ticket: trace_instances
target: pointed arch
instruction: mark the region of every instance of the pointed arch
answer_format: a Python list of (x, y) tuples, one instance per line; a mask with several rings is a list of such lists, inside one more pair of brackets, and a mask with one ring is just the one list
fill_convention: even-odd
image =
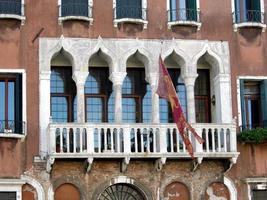
[(205, 58), (206, 56), (206, 60), (211, 66), (216, 73), (217, 74), (223, 74), (227, 71), (224, 68), (223, 63), (219, 55), (218, 55), (213, 51), (211, 49), (209, 45), (207, 44), (205, 44), (201, 50), (194, 56), (192, 60), (192, 64), (193, 66), (197, 66), (198, 61), (204, 56)]
[(147, 77), (152, 70), (153, 72), (153, 70), (149, 68), (153, 67), (151, 65), (152, 61), (150, 60), (152, 57), (151, 53), (146, 49), (143, 47), (137, 47), (135, 48), (126, 50), (122, 55), (123, 55), (122, 62), (122, 67), (124, 67), (125, 68), (120, 70), (122, 71), (126, 71), (127, 61), (130, 57), (136, 53), (137, 53), (137, 57), (139, 61), (140, 61), (144, 64), (145, 68), (146, 75)]
[(182, 75), (188, 73), (188, 71), (192, 71), (188, 68), (190, 67), (188, 62), (190, 59), (190, 57), (183, 51), (177, 47), (173, 46), (173, 47), (168, 49), (168, 50), (163, 53), (162, 54), (162, 59), (165, 60), (165, 59), (173, 54), (174, 56), (173, 58), (176, 63), (178, 63), (181, 68)]
[[(88, 55), (88, 65), (89, 65), (89, 62), (92, 57), (93, 56), (99, 52), (100, 57), (102, 58), (108, 63), (109, 67), (110, 74), (115, 70), (116, 62), (117, 64), (116, 57), (117, 57), (115, 53), (107, 47), (104, 45), (102, 40), (100, 40), (94, 48)], [(88, 66), (84, 66), (87, 68)], [(86, 70), (88, 69), (84, 69), (82, 70)]]

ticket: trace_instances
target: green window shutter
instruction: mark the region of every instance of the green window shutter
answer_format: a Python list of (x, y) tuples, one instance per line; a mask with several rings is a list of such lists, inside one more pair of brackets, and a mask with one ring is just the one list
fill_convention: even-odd
[(187, 0), (186, 3), (187, 14), (186, 14), (187, 16), (187, 20), (192, 21), (197, 21), (197, 11), (196, 0)]
[(16, 76), (15, 89), (15, 132), (18, 133), (23, 133), (22, 109), (22, 103), (23, 105), (22, 98), (22, 76), (21, 74), (17, 74)]
[(267, 127), (267, 80), (263, 80), (261, 83), (260, 87), (261, 91), (260, 90), (261, 94), (261, 102), (262, 114), (262, 118), (263, 126), (266, 127)]
[(246, 122), (246, 113), (245, 104), (244, 89), (244, 80), (240, 79), (240, 92), (241, 108), (242, 124), (242, 131), (244, 128), (245, 130), (247, 125)]
[(252, 9), (255, 10), (260, 11), (261, 7), (260, 2), (260, 0), (253, 0), (252, 3)]

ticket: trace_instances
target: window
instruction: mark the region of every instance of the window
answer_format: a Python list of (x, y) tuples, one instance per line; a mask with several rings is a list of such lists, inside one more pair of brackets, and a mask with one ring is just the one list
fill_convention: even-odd
[[(114, 110), (108, 108), (108, 101), (110, 104), (110, 108), (112, 105), (114, 109), (114, 102), (108, 100), (111, 96), (112, 92), (112, 84), (108, 78), (109, 73), (108, 68), (104, 67), (100, 68), (96, 68), (90, 67), (89, 70), (89, 75), (85, 84), (85, 97), (86, 121), (89, 122), (107, 122), (108, 120), (108, 116), (113, 119), (115, 119), (110, 116), (114, 114)], [(110, 113), (107, 112), (110, 111)]]
[(24, 132), (24, 124), (22, 118), (22, 76), (23, 75), (19, 74), (7, 73), (9, 74), (1, 74), (0, 77), (0, 133), (14, 133), (23, 134)]
[(51, 98), (51, 114), (53, 122), (72, 122), (76, 120), (74, 116), (74, 112), (75, 106), (76, 87), (75, 83), (72, 78), (72, 72), (71, 68), (63, 67), (52, 67), (51, 74), (51, 82), (50, 86)]
[(260, 127), (266, 127), (267, 125), (267, 97), (266, 99), (267, 93), (267, 80), (261, 81), (240, 80), (240, 88), (241, 102), (242, 124), (242, 130), (246, 129), (250, 129)]
[[(168, 71), (169, 73), (175, 88), (181, 104), (185, 116), (187, 116), (187, 108), (186, 91), (185, 86), (180, 74), (180, 69), (168, 69)], [(171, 123), (175, 122), (173, 120), (172, 112), (171, 108), (170, 103), (167, 102), (167, 100), (161, 98), (160, 101), (160, 122), (165, 123)]]
[(267, 196), (267, 190), (252, 190), (252, 200), (265, 200)]
[(198, 123), (210, 123), (211, 121), (211, 117), (210, 98), (210, 83), (209, 70), (207, 69), (199, 69), (197, 70), (198, 76), (195, 83), (195, 102), (196, 122)]
[(0, 14), (9, 14), (18, 15), (22, 15), (21, 9), (22, 11), (22, 5), (21, 0), (0, 0)]
[(169, 7), (168, 16), (169, 22), (178, 21), (198, 21), (198, 17), (197, 4), (196, 0), (168, 0), (169, 2)]
[(251, 22), (256, 22), (263, 23), (264, 18), (264, 14), (261, 10), (261, 6), (264, 6), (262, 5), (261, 4), (261, 0), (235, 0), (235, 21), (236, 23)]
[(3, 200), (16, 200), (16, 192), (0, 192), (0, 199)]
[(64, 18), (65, 17), (69, 17), (69, 19), (79, 19), (90, 20), (85, 18), (92, 18), (92, 11), (93, 1), (91, 0), (61, 0), (59, 4), (59, 9), (60, 9), (59, 13), (60, 17)]
[(124, 80), (122, 87), (122, 109), (123, 113), (122, 116), (123, 122), (133, 123), (140, 122), (149, 122), (151, 113), (151, 109), (148, 105), (149, 100), (151, 103), (151, 92), (148, 86), (148, 90), (147, 88), (147, 83), (145, 80), (145, 70), (140, 68), (136, 68), (134, 69), (127, 69), (127, 75), (125, 79)]
[(132, 1), (126, 0), (116, 0), (116, 19), (126, 18), (141, 19), (142, 19), (142, 0), (130, 0)]

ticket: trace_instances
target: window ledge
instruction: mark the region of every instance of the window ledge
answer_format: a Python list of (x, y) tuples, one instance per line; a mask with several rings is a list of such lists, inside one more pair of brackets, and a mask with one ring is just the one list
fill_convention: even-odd
[(191, 21), (171, 21), (173, 22), (168, 22), (168, 29), (170, 29), (174, 26), (180, 26), (178, 25), (189, 26), (193, 26), (197, 27), (197, 30), (200, 30), (201, 24), (202, 26), (201, 22)]
[(254, 27), (263, 29), (262, 30), (262, 32), (265, 32), (266, 28), (266, 24), (261, 23), (257, 22), (243, 22), (241, 23), (237, 23), (233, 25), (234, 30), (236, 33), (238, 29), (241, 28), (248, 27), (252, 27), (252, 28)]
[(26, 17), (24, 16), (13, 14), (0, 14), (0, 19), (16, 19), (21, 21), (21, 25), (24, 25), (25, 23)]
[(73, 20), (77, 20), (86, 21), (90, 23), (91, 26), (93, 23), (93, 19), (92, 17), (78, 16), (65, 16), (63, 17), (59, 17), (58, 20), (59, 24), (61, 25), (63, 21)]
[(22, 134), (12, 133), (0, 133), (0, 138), (11, 138), (24, 139), (25, 137), (26, 136)]
[(146, 29), (147, 29), (147, 27), (148, 21), (141, 19), (126, 18), (122, 18), (120, 19), (114, 19), (113, 24), (114, 22), (114, 27), (118, 27), (116, 26), (120, 23), (125, 23), (125, 22), (137, 24), (143, 24), (143, 28)]

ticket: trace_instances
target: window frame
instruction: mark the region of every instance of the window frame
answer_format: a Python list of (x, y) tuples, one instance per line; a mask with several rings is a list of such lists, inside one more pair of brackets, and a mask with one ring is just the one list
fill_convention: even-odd
[(62, 0), (58, 0), (58, 24), (61, 25), (64, 21), (73, 20), (80, 20), (89, 22), (90, 25), (93, 25), (93, 0), (88, 0), (88, 16), (78, 16), (72, 15), (62, 16)]
[(243, 127), (242, 116), (243, 118), (242, 112), (241, 97), (241, 93), (240, 80), (255, 81), (260, 81), (258, 82), (265, 80), (267, 80), (267, 76), (238, 76), (236, 79), (236, 83), (237, 87), (236, 88), (237, 92), (236, 90), (237, 98), (237, 102), (238, 118), (238, 125), (239, 127)]
[(113, 21), (114, 27), (118, 28), (118, 24), (127, 22), (128, 23), (139, 24), (143, 25), (143, 28), (146, 29), (147, 29), (148, 20), (147, 15), (147, 0), (141, 0), (141, 6), (142, 14), (141, 19), (137, 18), (130, 18), (124, 17), (126, 18), (121, 18), (117, 19), (116, 9), (117, 7), (117, 0), (113, 0)]
[(26, 182), (20, 179), (0, 179), (0, 192), (16, 192), (16, 200), (22, 200), (22, 185), (26, 183)]
[[(174, 26), (180, 25), (185, 26), (189, 26), (196, 27), (197, 29), (197, 31), (199, 31), (202, 25), (200, 17), (200, 4), (199, 0), (195, 0), (196, 2), (196, 6), (197, 18), (194, 22), (194, 20), (176, 20), (171, 20), (170, 15), (169, 17), (169, 12), (171, 7), (170, 2), (172, 0), (166, 0), (167, 12), (167, 19), (168, 17), (167, 23), (168, 29), (170, 29)], [(176, 0), (176, 2), (178, 2), (181, 0)]]
[(26, 73), (25, 69), (0, 69), (0, 75), (3, 74), (12, 74), (12, 75), (16, 74), (20, 74), (21, 76), (21, 84), (20, 82), (22, 89), (21, 99), (22, 103), (21, 112), (22, 110), (21, 117), (22, 121), (24, 124), (24, 134), (18, 133), (7, 133), (9, 134), (4, 133), (0, 133), (0, 138), (13, 138), (24, 139), (27, 135), (27, 119), (26, 110), (27, 106), (26, 97)]
[[(77, 95), (77, 89), (76, 84), (73, 80), (71, 75), (70, 77), (70, 80), (73, 81), (73, 87), (71, 91), (69, 87), (69, 89), (68, 93), (64, 92), (58, 93), (60, 92), (52, 93), (51, 90), (51, 78), (50, 81), (50, 111), (52, 117), (52, 98), (55, 97), (65, 97), (67, 101), (67, 122), (74, 122), (75, 120), (75, 113), (74, 104), (75, 98)], [(52, 75), (53, 68), (61, 69), (66, 70), (71, 70), (71, 74), (73, 73), (72, 70), (72, 68), (68, 67), (64, 67), (52, 66), (51, 69), (51, 77)], [(66, 79), (61, 77), (64, 83), (64, 90), (66, 86), (66, 81), (71, 87), (71, 83), (66, 80), (64, 80)], [(53, 121), (53, 118), (52, 119)]]
[(264, 16), (261, 22), (236, 22), (236, 14), (235, 14), (237, 9), (236, 6), (236, 0), (231, 0), (232, 14), (233, 28), (234, 32), (238, 32), (236, 31), (240, 28), (249, 27), (258, 27), (262, 29), (262, 32), (265, 32), (266, 28), (265, 15), (264, 0), (260, 0), (260, 8), (261, 14), (262, 12)]

